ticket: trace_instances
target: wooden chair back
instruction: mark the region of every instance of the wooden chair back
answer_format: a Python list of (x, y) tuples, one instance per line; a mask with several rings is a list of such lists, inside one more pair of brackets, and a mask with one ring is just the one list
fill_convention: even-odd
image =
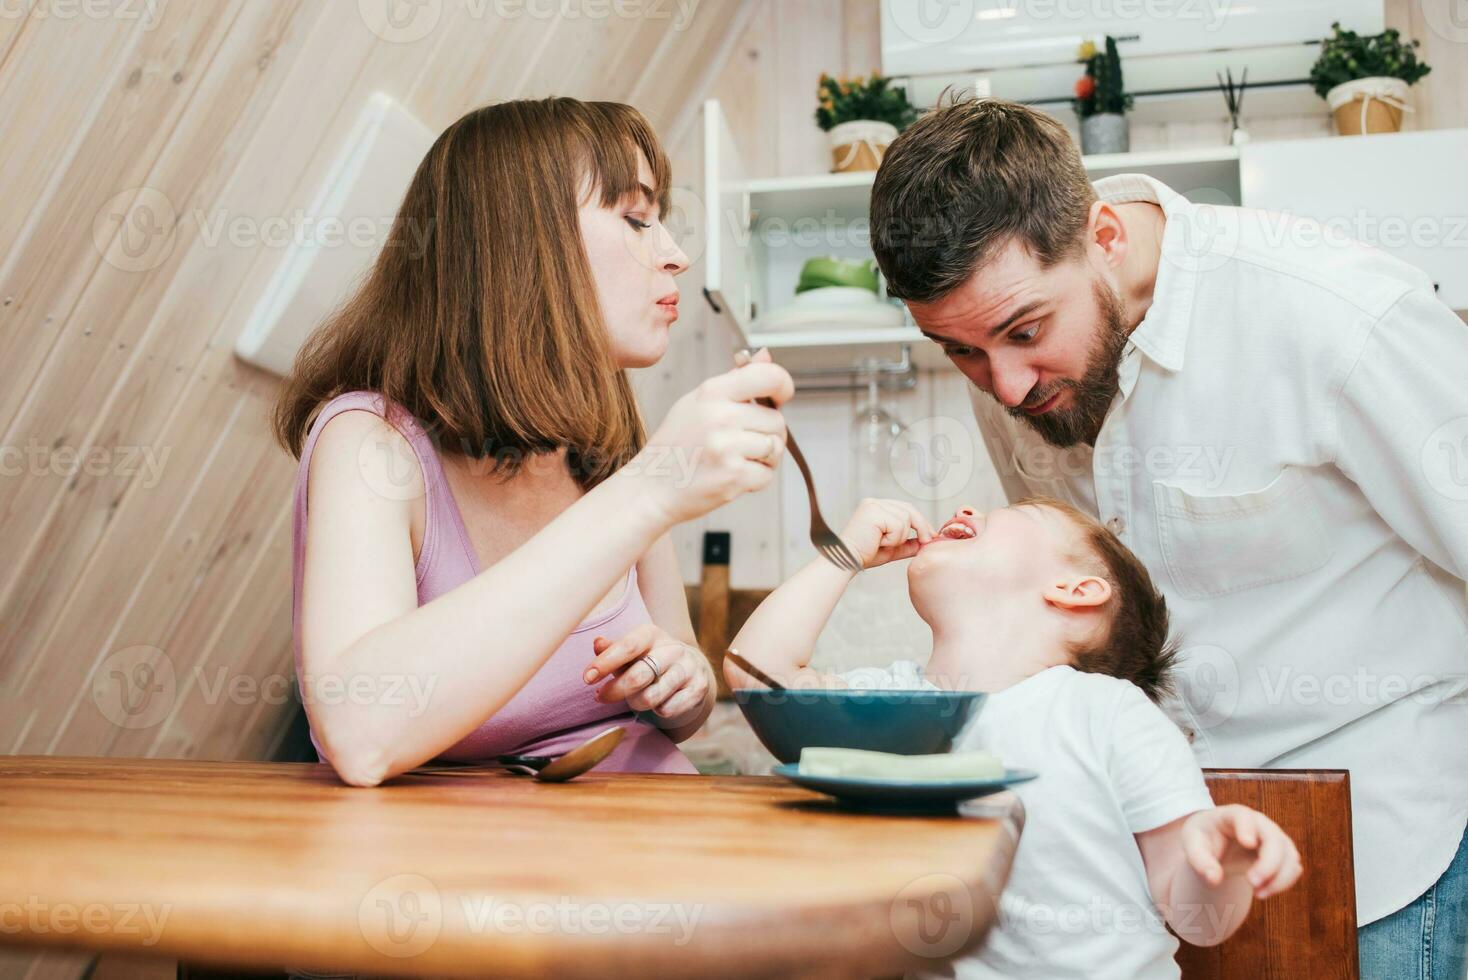
[(699, 585), (685, 587), (697, 639), (700, 647), (712, 662), (718, 685), (718, 699), (729, 700), (733, 697), (724, 680), (722, 666), (723, 656), (734, 636), (753, 611), (771, 592), (767, 589), (731, 589), (729, 577), (730, 536), (728, 532), (706, 532), (704, 537), (703, 560)]
[(1358, 959), (1349, 775), (1345, 770), (1218, 770), (1205, 770), (1205, 777), (1216, 805), (1245, 804), (1266, 814), (1288, 832), (1299, 849), (1305, 870), (1301, 879), (1292, 890), (1254, 905), (1247, 920), (1228, 942), (1207, 949), (1183, 944), (1177, 956), (1184, 980), (1235, 980), (1246, 977), (1308, 977), (1312, 980), (1358, 980)]

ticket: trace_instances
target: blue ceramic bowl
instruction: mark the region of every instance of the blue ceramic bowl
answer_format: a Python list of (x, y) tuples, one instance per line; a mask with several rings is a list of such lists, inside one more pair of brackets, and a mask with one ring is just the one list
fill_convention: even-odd
[(970, 691), (823, 689), (790, 689), (779, 692), (761, 688), (734, 690), (734, 698), (760, 741), (781, 762), (797, 762), (804, 747), (837, 747), (911, 755), (949, 752), (956, 735), (981, 709), (987, 694)]

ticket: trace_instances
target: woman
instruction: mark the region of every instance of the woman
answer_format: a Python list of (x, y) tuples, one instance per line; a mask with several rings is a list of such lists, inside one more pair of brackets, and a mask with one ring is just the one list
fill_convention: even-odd
[(350, 785), (370, 786), (432, 759), (478, 759), (506, 753), (555, 754), (615, 723), (629, 731), (605, 769), (693, 772), (676, 746), (707, 719), (716, 689), (709, 664), (696, 645), (668, 529), (768, 484), (785, 444), (780, 413), (749, 402), (763, 395), (782, 403), (793, 392), (789, 375), (767, 358), (708, 380), (678, 401), (650, 440), (646, 437), (625, 369), (655, 364), (666, 351), (686, 259), (659, 222), (669, 198), (669, 163), (647, 121), (630, 106), (559, 98), (498, 104), (469, 112), (440, 135), (412, 179), (385, 247), (359, 292), (308, 341), (282, 391), (275, 418), (278, 437), (299, 459), (295, 530), (296, 667), (317, 750)]

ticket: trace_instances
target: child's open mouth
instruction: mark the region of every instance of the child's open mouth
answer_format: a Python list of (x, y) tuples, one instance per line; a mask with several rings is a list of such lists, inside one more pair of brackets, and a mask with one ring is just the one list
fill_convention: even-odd
[(957, 540), (964, 540), (976, 537), (976, 531), (965, 523), (954, 521), (944, 526), (939, 532), (939, 537)]

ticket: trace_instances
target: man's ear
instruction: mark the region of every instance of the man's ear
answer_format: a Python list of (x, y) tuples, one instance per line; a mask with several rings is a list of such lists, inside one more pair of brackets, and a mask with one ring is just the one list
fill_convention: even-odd
[(1126, 254), (1128, 243), (1125, 227), (1115, 209), (1106, 202), (1098, 200), (1091, 205), (1088, 226), (1088, 244), (1093, 244), (1100, 250), (1107, 266), (1112, 269), (1119, 268)]
[(1097, 576), (1078, 576), (1056, 582), (1046, 589), (1044, 596), (1045, 601), (1062, 610), (1081, 611), (1089, 607), (1098, 607), (1105, 604), (1112, 594), (1112, 588), (1109, 582)]

